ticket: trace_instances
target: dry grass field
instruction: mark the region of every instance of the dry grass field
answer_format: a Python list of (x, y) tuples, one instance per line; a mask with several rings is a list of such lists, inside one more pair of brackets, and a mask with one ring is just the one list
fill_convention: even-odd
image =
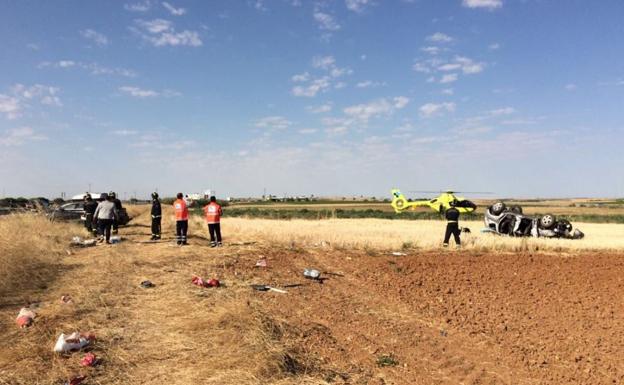
[[(227, 218), (223, 219), (224, 248), (210, 248), (204, 223), (198, 218), (191, 218), (189, 247), (173, 246), (173, 222), (168, 214), (163, 224), (164, 242), (149, 243), (149, 214), (146, 207), (129, 207), (133, 221), (119, 231), (124, 239), (121, 244), (80, 249), (69, 248), (72, 235), (87, 235), (77, 224), (51, 223), (39, 216), (7, 216), (0, 219), (0, 385), (59, 385), (79, 374), (87, 376), (83, 384), (351, 384), (624, 384), (624, 300), (614, 294), (624, 289), (624, 225), (577, 224), (588, 236), (583, 241), (521, 240), (479, 234), (481, 223), (463, 223), (472, 229), (461, 250), (440, 248), (444, 222), (373, 220), (274, 221), (258, 219)], [(60, 332), (93, 331), (98, 339), (90, 349), (102, 362), (93, 368), (78, 365), (83, 352), (61, 355), (51, 352)], [(19, 330), (14, 320), (21, 306), (31, 306), (38, 314), (33, 327)], [(190, 284), (193, 274), (221, 280), (223, 288), (201, 288)], [(319, 268), (326, 279), (320, 282), (306, 281), (300, 273), (307, 267)], [(252, 291), (250, 284), (268, 284), (288, 291), (284, 293)], [(149, 279), (157, 286), (149, 289), (140, 288), (139, 282)], [(259, 257), (267, 257), (267, 268), (254, 267)], [(71, 295), (71, 304), (60, 301), (62, 295)], [(389, 251), (403, 251), (406, 255), (394, 256)]]

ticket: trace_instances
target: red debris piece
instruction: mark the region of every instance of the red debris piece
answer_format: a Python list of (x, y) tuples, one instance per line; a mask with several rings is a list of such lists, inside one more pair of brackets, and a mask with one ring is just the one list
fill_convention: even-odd
[(207, 281), (202, 278), (197, 276), (193, 276), (192, 281), (192, 283), (198, 286), (203, 287), (218, 287), (220, 286), (220, 282), (216, 279), (211, 279), (207, 280)]
[(86, 376), (80, 375), (82, 376), (77, 376), (72, 378), (67, 382), (64, 384), (69, 385), (78, 385), (82, 383), (86, 378)]
[(80, 360), (80, 364), (81, 366), (90, 367), (94, 366), (97, 362), (97, 359), (94, 353), (86, 353), (82, 359)]

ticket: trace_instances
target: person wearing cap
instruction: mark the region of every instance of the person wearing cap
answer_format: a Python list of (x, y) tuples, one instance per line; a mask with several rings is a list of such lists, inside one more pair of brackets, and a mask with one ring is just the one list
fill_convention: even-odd
[[(117, 197), (115, 192), (111, 191), (108, 196), (111, 197), (116, 209), (117, 213), (120, 213), (122, 209), (122, 203)], [(113, 231), (113, 234), (118, 234), (118, 229), (119, 225), (118, 222), (118, 218), (116, 218), (113, 223), (112, 227)]]
[(220, 226), (220, 218), (223, 214), (221, 206), (216, 202), (216, 197), (211, 195), (210, 199), (210, 203), (203, 208), (210, 235), (211, 241), (211, 247), (222, 247), (222, 242)]
[(161, 240), (161, 227), (162, 211), (158, 193), (154, 191), (151, 195), (152, 199), (151, 216), (152, 219), (151, 226), (152, 235), (151, 240)]
[(117, 212), (113, 198), (105, 194), (101, 194), (104, 200), (99, 203), (94, 213), (94, 222), (97, 221), (98, 227), (98, 233), (100, 237), (99, 242), (103, 241), (103, 237), (105, 237), (106, 243), (110, 245), (111, 228), (114, 222), (118, 216)]
[(458, 222), (460, 214), (459, 210), (455, 207), (456, 205), (456, 201), (452, 201), (449, 203), (451, 207), (445, 212), (445, 216), (447, 223), (443, 246), (448, 247), (451, 234), (453, 236), (457, 247), (461, 246), (460, 235), (460, 230)]
[(92, 199), (92, 197), (89, 193), (85, 193), (85, 200), (84, 204), (83, 209), (85, 213), (85, 224), (84, 222), (85, 227), (90, 234), (96, 233), (96, 229), (93, 225), (94, 215), (98, 205), (98, 202)]
[(174, 201), (173, 205), (175, 214), (176, 224), (176, 239), (178, 245), (186, 245), (187, 243), (188, 220), (189, 216), (188, 207), (182, 193), (178, 193), (176, 201)]

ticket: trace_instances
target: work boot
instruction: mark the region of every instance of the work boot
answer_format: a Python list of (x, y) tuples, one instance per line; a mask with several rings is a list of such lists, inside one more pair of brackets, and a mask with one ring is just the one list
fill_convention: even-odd
[(223, 246), (222, 242), (218, 242), (217, 245), (217, 247), (222, 247)]
[(210, 247), (213, 248), (217, 246), (216, 242), (211, 242)]
[(445, 246), (445, 248), (449, 246), (448, 243), (444, 243), (443, 246), (444, 248)]
[(154, 240), (160, 240), (161, 238), (161, 236), (159, 235), (155, 235), (154, 238)]
[(118, 230), (114, 229), (116, 230), (112, 230), (112, 234), (117, 235), (118, 234)]

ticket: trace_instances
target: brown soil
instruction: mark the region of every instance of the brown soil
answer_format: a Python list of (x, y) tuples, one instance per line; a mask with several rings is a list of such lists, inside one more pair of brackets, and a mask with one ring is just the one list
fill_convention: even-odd
[[(18, 330), (12, 321), (20, 308), (15, 299), (0, 302), (0, 384), (58, 384), (75, 373), (88, 374), (87, 384), (168, 384), (212, 383), (229, 384), (304, 383), (395, 384), (624, 384), (624, 254), (521, 254), (467, 253), (457, 250), (426, 252), (410, 251), (406, 257), (368, 250), (338, 250), (328, 247), (301, 250), (295, 245), (270, 246), (261, 241), (251, 245), (231, 245), (244, 240), (227, 233), (229, 245), (221, 249), (210, 249), (202, 236), (191, 238), (191, 246), (179, 248), (166, 243), (150, 244), (137, 243), (149, 233), (144, 215), (122, 230), (127, 240), (121, 245), (78, 250), (61, 262), (66, 274), (45, 287), (23, 294), (23, 302), (41, 301), (40, 316), (29, 330)], [(94, 329), (99, 339), (94, 350), (104, 363), (96, 369), (79, 369), (78, 356), (59, 357), (50, 352), (57, 334), (76, 329)], [(227, 287), (204, 290), (189, 284), (192, 273), (219, 278)], [(281, 287), (293, 283), (286, 294), (254, 291), (248, 286), (254, 282)], [(304, 279), (300, 273), (308, 266), (325, 272), (322, 283)], [(68, 307), (58, 302), (61, 294), (71, 294), (76, 302)], [(253, 266), (260, 255), (267, 256), (269, 267), (260, 269)], [(139, 289), (138, 282), (150, 278), (157, 286), (153, 289)]]

